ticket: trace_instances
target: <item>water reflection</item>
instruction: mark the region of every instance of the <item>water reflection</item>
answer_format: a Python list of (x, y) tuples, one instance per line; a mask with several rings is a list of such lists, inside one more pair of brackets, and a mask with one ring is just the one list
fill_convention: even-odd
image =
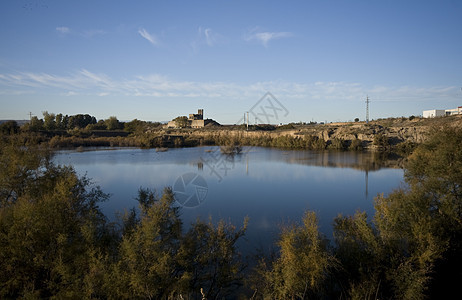
[(247, 247), (252, 248), (258, 246), (267, 247), (278, 232), (280, 224), (300, 220), (305, 210), (309, 209), (318, 212), (321, 229), (326, 235), (331, 236), (331, 226), (333, 218), (339, 214), (352, 214), (359, 209), (373, 214), (373, 197), (380, 193), (387, 193), (399, 186), (404, 173), (399, 167), (400, 161), (370, 153), (336, 152), (291, 151), (263, 148), (245, 148), (243, 153), (232, 157), (221, 155), (218, 147), (199, 147), (197, 148), (173, 149), (163, 152), (153, 150), (133, 149), (105, 150), (80, 152), (64, 151), (58, 153), (54, 159), (58, 164), (72, 164), (80, 174), (86, 174), (112, 196), (109, 201), (100, 205), (107, 216), (113, 218), (114, 212), (130, 208), (137, 205), (135, 198), (139, 187), (149, 187), (161, 192), (165, 186), (173, 186), (177, 179), (187, 173), (198, 173), (207, 182), (208, 190), (206, 199), (194, 207), (186, 207), (182, 209), (182, 219), (187, 226), (198, 217), (206, 219), (210, 216), (215, 220), (223, 218), (237, 224), (241, 224), (245, 216), (249, 216), (250, 220), (247, 235)]

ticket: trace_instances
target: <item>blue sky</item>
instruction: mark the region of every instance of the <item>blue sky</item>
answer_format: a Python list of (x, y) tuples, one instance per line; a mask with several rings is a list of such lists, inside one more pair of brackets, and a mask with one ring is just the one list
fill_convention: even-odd
[(28, 119), (29, 112), (40, 117), (43, 111), (67, 114), (88, 113), (100, 119), (116, 116), (121, 120), (137, 119), (156, 121), (164, 121), (204, 109), (205, 116), (226, 124), (236, 123), (269, 91), (287, 113), (273, 116), (272, 123), (323, 121), (347, 121), (355, 118), (366, 119), (366, 95), (370, 98), (370, 118), (419, 115), (426, 109), (444, 109), (462, 106), (462, 1), (393, 1), (389, 0), (345, 1), (74, 1), (66, 0), (1, 0), (0, 5), (0, 119)]

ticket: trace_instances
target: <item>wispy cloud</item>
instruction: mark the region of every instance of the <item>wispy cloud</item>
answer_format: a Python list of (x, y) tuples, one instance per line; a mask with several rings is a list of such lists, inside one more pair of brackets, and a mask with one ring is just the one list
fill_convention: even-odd
[(64, 26), (59, 26), (61, 27), (56, 27), (55, 29), (60, 35), (65, 36), (70, 35), (75, 36), (79, 36), (87, 38), (91, 38), (98, 35), (103, 35), (107, 33), (106, 31), (99, 29), (79, 30), (72, 30), (68, 27)]
[(53, 93), (69, 96), (79, 94), (102, 96), (144, 96), (164, 98), (180, 97), (185, 98), (199, 98), (234, 99), (250, 98), (257, 99), (268, 90), (280, 97), (310, 101), (364, 101), (365, 96), (369, 95), (374, 101), (389, 102), (414, 102), (444, 100), (456, 100), (459, 96), (459, 87), (451, 86), (418, 87), (406, 86), (393, 87), (387, 86), (365, 86), (359, 83), (343, 82), (322, 82), (306, 83), (283, 81), (272, 81), (256, 82), (248, 84), (239, 84), (231, 82), (219, 82), (178, 81), (158, 74), (143, 76), (137, 76), (130, 79), (117, 80), (105, 74), (99, 74), (83, 69), (75, 73), (65, 76), (43, 73), (22, 72), (11, 74), (0, 74), (0, 90), (4, 93), (32, 93), (48, 89)]
[(91, 38), (95, 36), (102, 35), (106, 34), (106, 31), (99, 29), (90, 29), (92, 30), (87, 30), (82, 33), (82, 37), (83, 36), (87, 38)]
[(152, 45), (156, 46), (156, 47), (160, 45), (160, 43), (156, 36), (152, 34), (149, 33), (146, 29), (142, 28), (138, 30), (138, 33), (144, 38), (149, 41)]
[(61, 34), (65, 35), (69, 33), (70, 33), (70, 28), (68, 27), (62, 26), (60, 27), (56, 27), (56, 31)]
[(225, 39), (221, 34), (217, 33), (210, 28), (205, 28), (201, 26), (197, 29), (197, 33), (196, 37), (190, 44), (194, 51), (195, 52), (197, 52), (201, 47), (201, 46), (205, 45), (209, 47), (212, 47), (225, 41)]
[(256, 41), (260, 43), (265, 47), (267, 47), (270, 41), (278, 39), (292, 37), (294, 33), (288, 32), (274, 32), (262, 31), (259, 27), (255, 27), (247, 32), (244, 36), (245, 41)]
[(217, 37), (217, 35), (213, 32), (211, 28), (205, 28), (199, 27), (199, 35), (204, 38), (206, 43), (208, 46), (212, 46), (215, 44)]

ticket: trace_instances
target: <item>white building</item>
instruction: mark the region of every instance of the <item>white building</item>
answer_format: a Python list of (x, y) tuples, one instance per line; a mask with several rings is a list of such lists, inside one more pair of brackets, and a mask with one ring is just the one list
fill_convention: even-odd
[(462, 114), (462, 106), (460, 106), (458, 107), (453, 109), (441, 110), (429, 110), (423, 111), (423, 117), (426, 118), (432, 118), (436, 117), (449, 116)]
[(462, 114), (462, 106), (457, 107), (459, 108), (445, 110), (445, 112), (446, 116), (455, 115)]
[(423, 111), (423, 116), (424, 118), (428, 118), (441, 117), (446, 115), (445, 110), (438, 110), (434, 109), (436, 110), (429, 110)]

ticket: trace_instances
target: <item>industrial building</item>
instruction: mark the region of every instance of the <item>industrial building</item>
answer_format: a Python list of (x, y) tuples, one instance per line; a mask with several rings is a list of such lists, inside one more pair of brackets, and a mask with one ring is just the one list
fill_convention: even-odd
[(423, 111), (423, 115), (421, 115), (425, 118), (431, 118), (447, 116), (456, 115), (462, 114), (462, 106), (460, 106), (454, 109), (440, 110), (437, 109)]

